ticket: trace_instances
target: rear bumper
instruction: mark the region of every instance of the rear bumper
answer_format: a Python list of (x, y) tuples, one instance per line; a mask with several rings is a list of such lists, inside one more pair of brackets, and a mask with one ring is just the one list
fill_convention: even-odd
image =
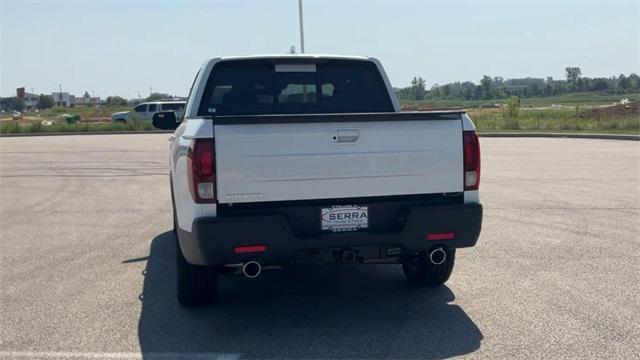
[[(202, 217), (194, 220), (191, 233), (178, 229), (179, 242), (186, 260), (191, 264), (217, 266), (240, 263), (250, 258), (259, 258), (264, 264), (282, 264), (294, 261), (304, 261), (319, 255), (324, 256), (323, 260), (330, 261), (331, 254), (345, 250), (355, 250), (359, 259), (378, 259), (402, 257), (425, 251), (437, 245), (441, 245), (452, 248), (472, 247), (476, 244), (481, 230), (482, 218), (482, 205), (476, 203), (412, 208), (402, 230), (391, 233), (373, 233), (364, 231), (336, 233), (324, 233), (320, 236), (311, 238), (300, 238), (293, 235), (285, 217), (281, 215), (247, 216), (237, 217)], [(263, 243), (267, 248), (266, 252), (257, 254), (234, 254), (234, 246), (258, 245)], [(455, 232), (455, 239), (437, 241), (427, 240), (427, 234)], [(393, 254), (387, 254), (390, 248), (395, 249)], [(399, 247), (401, 254), (396, 252)]]

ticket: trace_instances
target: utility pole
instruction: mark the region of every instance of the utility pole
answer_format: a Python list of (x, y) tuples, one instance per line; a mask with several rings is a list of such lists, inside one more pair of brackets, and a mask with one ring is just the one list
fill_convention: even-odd
[(59, 89), (59, 106), (62, 106), (62, 92), (61, 83), (58, 83)]
[(304, 38), (303, 16), (303, 7), (302, 0), (298, 0), (299, 6), (299, 19), (300, 33), (301, 49), (301, 53), (304, 54), (305, 53)]
[(149, 84), (149, 92), (151, 98), (152, 92), (152, 86), (153, 85)]

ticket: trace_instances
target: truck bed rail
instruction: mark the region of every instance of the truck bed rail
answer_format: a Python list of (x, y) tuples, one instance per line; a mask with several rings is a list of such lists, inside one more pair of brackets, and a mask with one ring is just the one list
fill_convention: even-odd
[(215, 116), (214, 121), (216, 125), (266, 124), (281, 123), (321, 123), (364, 122), (387, 121), (422, 121), (461, 120), (461, 116), (467, 111), (458, 109), (452, 110), (424, 111), (396, 112), (372, 113), (342, 113), (320, 114), (292, 114), (260, 115), (233, 115)]

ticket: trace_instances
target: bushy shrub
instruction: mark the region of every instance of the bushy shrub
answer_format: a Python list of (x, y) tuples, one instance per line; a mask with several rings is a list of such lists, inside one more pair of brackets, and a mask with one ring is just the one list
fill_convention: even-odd
[(517, 118), (519, 114), (520, 106), (520, 100), (517, 96), (513, 96), (508, 99), (506, 103), (503, 107), (503, 116), (507, 118)]
[(18, 133), (22, 132), (19, 125), (17, 121), (15, 122), (3, 124), (0, 127), (0, 133), (5, 134)]
[(126, 124), (126, 130), (131, 131), (135, 131), (138, 126), (138, 121), (136, 111), (130, 111), (127, 117)]
[(28, 132), (33, 133), (40, 132), (41, 130), (41, 123), (38, 121), (34, 122), (32, 122), (29, 128)]

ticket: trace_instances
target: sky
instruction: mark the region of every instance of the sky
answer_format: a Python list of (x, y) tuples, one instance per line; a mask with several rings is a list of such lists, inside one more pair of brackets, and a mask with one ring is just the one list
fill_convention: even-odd
[[(406, 87), (414, 76), (424, 77), (428, 86), (458, 81), (478, 81), (482, 76), (563, 78), (566, 66), (579, 66), (584, 76), (603, 77), (640, 71), (640, 1), (610, 2), (546, 1), (542, 2), (430, 1), (316, 1), (304, 0), (305, 52), (372, 56), (382, 60), (393, 86)], [(0, 95), (14, 96), (16, 87), (25, 86), (28, 92), (51, 94), (61, 84), (63, 92), (81, 95), (86, 91), (102, 98), (113, 95), (131, 98), (148, 96), (151, 90), (185, 97), (197, 71), (206, 59), (217, 56), (288, 52), (293, 44), (299, 52), (300, 44), (297, 0), (273, 1), (28, 1), (0, 0)]]

